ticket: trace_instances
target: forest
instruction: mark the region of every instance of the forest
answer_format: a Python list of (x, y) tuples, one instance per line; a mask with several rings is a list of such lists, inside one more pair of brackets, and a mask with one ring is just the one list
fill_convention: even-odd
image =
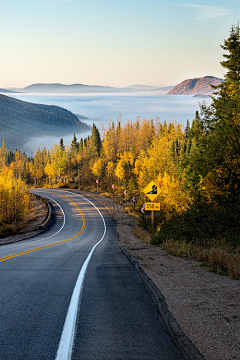
[(127, 199), (136, 196), (136, 206), (135, 211), (139, 216), (139, 224), (150, 231), (150, 215), (141, 216), (139, 210), (146, 199), (143, 190), (152, 179), (160, 189), (160, 194), (156, 200), (160, 205), (160, 210), (155, 215), (155, 233), (152, 241), (153, 245), (160, 245), (175, 255), (192, 257), (213, 270), (236, 278), (240, 276), (240, 119), (240, 30), (238, 25), (231, 28), (230, 35), (221, 46), (224, 51), (224, 60), (220, 63), (226, 70), (223, 82), (213, 88), (212, 105), (200, 104), (194, 119), (184, 127), (175, 122), (161, 122), (160, 118), (131, 121), (122, 126), (121, 113), (115, 122), (110, 121), (107, 127), (101, 129), (101, 136), (99, 129), (93, 124), (92, 135), (87, 138), (78, 140), (74, 134), (70, 146), (64, 144), (62, 139), (49, 150), (45, 148), (37, 150), (33, 158), (29, 158), (19, 151), (7, 153), (4, 143), (0, 150), (0, 223), (4, 224), (24, 218), (28, 208), (28, 189), (33, 186), (44, 187), (52, 187), (57, 186), (77, 188), (81, 190), (96, 191), (96, 179), (99, 179), (99, 191), (111, 193), (111, 184), (115, 185), (114, 191), (120, 202), (124, 190), (127, 190)]

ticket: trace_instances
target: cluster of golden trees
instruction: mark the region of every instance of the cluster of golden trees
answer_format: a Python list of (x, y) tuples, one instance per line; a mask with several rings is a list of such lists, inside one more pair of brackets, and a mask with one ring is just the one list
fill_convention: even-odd
[(3, 145), (0, 149), (0, 225), (4, 223), (9, 224), (13, 222), (17, 222), (23, 220), (29, 208), (29, 194), (26, 182), (22, 178), (21, 174), (25, 171), (24, 166), (24, 156), (19, 153), (15, 153), (15, 161), (8, 164), (7, 157), (7, 152), (3, 141)]

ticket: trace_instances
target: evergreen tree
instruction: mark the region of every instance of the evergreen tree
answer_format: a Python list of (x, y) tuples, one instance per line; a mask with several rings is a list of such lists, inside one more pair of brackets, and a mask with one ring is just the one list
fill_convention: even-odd
[(205, 103), (201, 107), (205, 127), (208, 133), (208, 139), (206, 153), (208, 161), (208, 165), (214, 176), (217, 183), (224, 191), (228, 191), (232, 194), (240, 192), (240, 106), (239, 108), (240, 100), (240, 30), (239, 23), (236, 27), (232, 26), (229, 38), (224, 41), (224, 45), (220, 46), (229, 53), (223, 55), (226, 60), (220, 63), (227, 71), (224, 77), (224, 81), (217, 86), (212, 86), (216, 91), (217, 96), (212, 97), (213, 102), (208, 108)]
[(190, 130), (191, 132), (190, 127), (189, 121), (187, 118), (187, 121), (185, 131), (185, 135), (186, 139), (188, 139), (190, 135)]
[(71, 146), (70, 151), (71, 155), (75, 155), (78, 151), (78, 147), (79, 145), (77, 141), (77, 139), (75, 133), (74, 134), (73, 139), (71, 143)]
[(97, 148), (96, 149), (97, 154), (99, 155), (100, 153), (101, 145), (101, 141), (100, 134), (97, 127), (96, 127), (94, 123), (93, 122), (92, 134), (91, 138), (93, 147)]
[[(60, 147), (64, 152), (65, 148), (63, 141), (63, 138), (61, 138), (60, 141)], [(74, 135), (75, 135), (75, 134), (74, 133)]]
[(80, 153), (83, 149), (83, 140), (81, 137), (79, 145), (79, 151)]

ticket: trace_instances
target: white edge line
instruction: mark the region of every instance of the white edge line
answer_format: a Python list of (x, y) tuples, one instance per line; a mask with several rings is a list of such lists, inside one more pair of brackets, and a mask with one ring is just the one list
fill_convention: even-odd
[(48, 239), (56, 235), (64, 228), (65, 224), (65, 214), (62, 208), (59, 203), (52, 198), (48, 196), (47, 197), (44, 193), (44, 195), (41, 196), (43, 196), (50, 199), (57, 204), (62, 212), (63, 218), (63, 224), (61, 228), (55, 233), (45, 238), (35, 241), (33, 242), (35, 243), (40, 242), (44, 240)]
[[(28, 245), (38, 243), (36, 242), (40, 242), (50, 238), (56, 235), (64, 228), (65, 224), (65, 214), (62, 208), (59, 203), (50, 197), (45, 195), (44, 193), (44, 197), (46, 197), (50, 199), (58, 205), (63, 215), (63, 224), (59, 230), (55, 233), (45, 238), (38, 240), (36, 240), (28, 242)], [(11, 249), (18, 246), (20, 244), (18, 243), (12, 243), (8, 245), (11, 246)], [(36, 236), (40, 236), (42, 234), (39, 234)], [(29, 241), (31, 239), (30, 237)], [(27, 238), (26, 240), (28, 240)]]
[(101, 243), (105, 236), (106, 232), (106, 224), (104, 218), (99, 210), (91, 201), (84, 197), (78, 194), (71, 192), (67, 192), (81, 197), (90, 203), (97, 210), (101, 217), (104, 225), (104, 232), (101, 239), (94, 245), (84, 263), (81, 269), (76, 282), (70, 302), (64, 325), (61, 336), (55, 360), (70, 360), (71, 358), (74, 339), (76, 327), (76, 323), (78, 310), (83, 287), (84, 280), (86, 273), (87, 268), (90, 261), (93, 253), (96, 247)]

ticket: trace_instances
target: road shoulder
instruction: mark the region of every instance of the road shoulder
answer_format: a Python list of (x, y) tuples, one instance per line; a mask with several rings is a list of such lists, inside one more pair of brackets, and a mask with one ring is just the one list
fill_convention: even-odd
[(117, 227), (120, 247), (126, 249), (129, 254), (138, 261), (144, 272), (151, 279), (165, 299), (168, 309), (180, 326), (183, 331), (206, 360), (219, 360), (240, 359), (240, 341), (239, 337), (240, 329), (239, 317), (240, 311), (240, 282), (232, 279), (208, 272), (203, 268), (197, 262), (169, 255), (158, 246), (154, 246), (139, 239), (134, 235), (131, 226), (119, 224)]

